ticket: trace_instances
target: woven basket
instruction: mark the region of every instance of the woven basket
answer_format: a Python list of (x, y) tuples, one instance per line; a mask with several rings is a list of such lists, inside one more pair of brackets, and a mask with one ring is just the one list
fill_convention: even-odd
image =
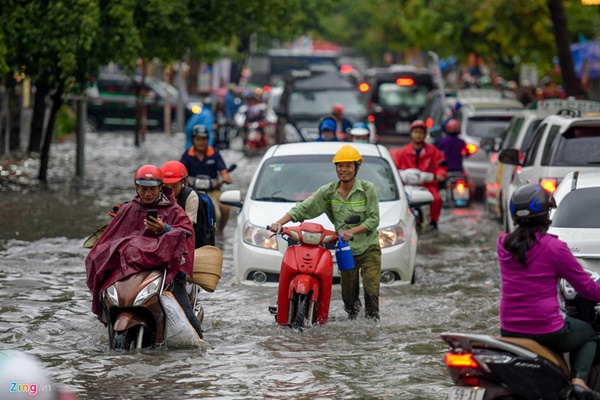
[(194, 255), (194, 261), (193, 276), (189, 278), (190, 281), (200, 286), (205, 290), (209, 292), (214, 292), (220, 279), (222, 271), (223, 253), (219, 248), (210, 245), (206, 245), (195, 250)]

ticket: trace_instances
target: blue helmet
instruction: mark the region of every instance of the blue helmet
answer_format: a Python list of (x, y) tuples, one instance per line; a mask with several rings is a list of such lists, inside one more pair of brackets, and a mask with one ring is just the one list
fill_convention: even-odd
[(367, 124), (364, 122), (356, 122), (352, 127), (349, 134), (359, 136), (369, 135), (370, 131)]
[(335, 132), (337, 129), (337, 124), (336, 120), (330, 117), (327, 118), (324, 118), (319, 125), (319, 133), (320, 135), (323, 130), (330, 130)]

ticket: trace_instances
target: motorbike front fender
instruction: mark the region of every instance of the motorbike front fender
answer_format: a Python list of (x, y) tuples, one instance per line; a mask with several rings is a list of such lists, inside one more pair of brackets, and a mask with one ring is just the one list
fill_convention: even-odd
[(123, 311), (119, 313), (115, 319), (113, 326), (113, 331), (117, 332), (126, 330), (135, 326), (140, 325), (147, 327), (148, 325), (147, 321), (138, 315), (129, 311)]
[(309, 294), (312, 290), (312, 295), (311, 297), (312, 301), (317, 301), (319, 293), (319, 282), (314, 276), (310, 275), (303, 274), (299, 274), (294, 277), (290, 283), (288, 291), (288, 299), (292, 298), (294, 292), (301, 294)]

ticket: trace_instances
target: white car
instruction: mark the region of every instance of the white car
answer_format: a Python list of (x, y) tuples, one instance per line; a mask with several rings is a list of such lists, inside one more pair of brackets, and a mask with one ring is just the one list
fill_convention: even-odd
[[(513, 117), (507, 133), (499, 151), (510, 148), (521, 150), (524, 154), (528, 152), (533, 140), (535, 132), (546, 117), (556, 113), (562, 109), (567, 109), (591, 112), (600, 112), (600, 103), (596, 101), (568, 99), (537, 100), (530, 108), (520, 111)], [(496, 152), (491, 159), (491, 163), (488, 167), (485, 183), (485, 202), (487, 210), (501, 220), (505, 229), (509, 231), (510, 214), (507, 210), (512, 192), (511, 184), (516, 172), (516, 166), (500, 163), (498, 159), (498, 155)], [(540, 129), (545, 129), (543, 125)]]
[[(233, 258), (236, 278), (243, 284), (277, 285), (282, 259), (288, 244), (279, 236), (273, 234), (265, 228), (281, 217), (297, 203), (307, 198), (321, 186), (338, 180), (332, 158), (344, 142), (309, 142), (304, 143), (277, 145), (270, 147), (263, 157), (252, 179), (244, 200), (239, 189), (222, 193), (220, 202), (241, 208), (238, 215), (233, 250)], [(364, 160), (357, 177), (374, 183), (378, 190), (380, 215), (379, 236), (382, 249), (382, 284), (409, 284), (414, 282), (415, 262), (418, 238), (415, 227), (415, 219), (409, 210), (409, 206), (398, 171), (386, 147), (379, 145), (354, 143), (354, 147), (361, 153)], [(312, 220), (328, 229), (333, 229), (333, 225), (324, 214)], [(431, 203), (431, 193), (427, 192), (417, 198), (412, 198), (412, 202)], [(339, 271), (334, 264), (334, 283), (339, 282)]]
[(553, 195), (557, 205), (556, 209), (551, 210), (551, 217), (552, 223), (548, 232), (557, 236), (568, 245), (571, 251), (584, 268), (600, 273), (600, 212), (597, 211), (598, 199), (600, 195), (600, 171), (573, 171), (565, 176)]
[[(498, 156), (499, 161), (506, 164), (518, 166), (509, 189), (511, 193), (524, 184), (533, 183), (539, 184), (551, 192), (555, 191), (557, 186), (568, 173), (575, 170), (584, 171), (600, 171), (600, 117), (583, 117), (579, 111), (571, 110), (565, 110), (559, 114), (546, 117), (535, 132), (529, 150), (525, 153), (520, 150), (512, 148), (502, 150)], [(514, 230), (512, 219), (508, 219), (508, 231)]]

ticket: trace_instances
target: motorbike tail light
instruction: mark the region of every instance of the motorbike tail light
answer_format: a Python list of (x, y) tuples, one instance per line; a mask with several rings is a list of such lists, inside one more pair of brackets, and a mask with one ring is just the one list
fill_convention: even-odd
[(478, 368), (479, 364), (476, 362), (471, 353), (462, 354), (458, 354), (450, 352), (445, 354), (445, 363), (448, 367), (463, 368)]
[(463, 385), (468, 386), (479, 386), (480, 382), (479, 378), (475, 377), (464, 377), (462, 381)]
[(430, 117), (428, 117), (425, 122), (427, 128), (431, 128), (434, 124), (434, 122), (432, 118)]
[(359, 84), (359, 90), (364, 93), (368, 91), (370, 87), (366, 82), (362, 82), (364, 83)]
[(459, 192), (462, 191), (466, 188), (466, 182), (463, 180), (458, 180), (456, 183), (456, 188)]
[(375, 122), (375, 117), (373, 115), (369, 115), (368, 117), (368, 121), (372, 123)]
[(466, 152), (467, 155), (471, 155), (478, 151), (478, 146), (474, 144), (470, 143), (468, 143), (465, 148)]
[(549, 192), (552, 193), (556, 191), (557, 185), (557, 180), (554, 178), (545, 178), (540, 180), (540, 186), (541, 186)]

